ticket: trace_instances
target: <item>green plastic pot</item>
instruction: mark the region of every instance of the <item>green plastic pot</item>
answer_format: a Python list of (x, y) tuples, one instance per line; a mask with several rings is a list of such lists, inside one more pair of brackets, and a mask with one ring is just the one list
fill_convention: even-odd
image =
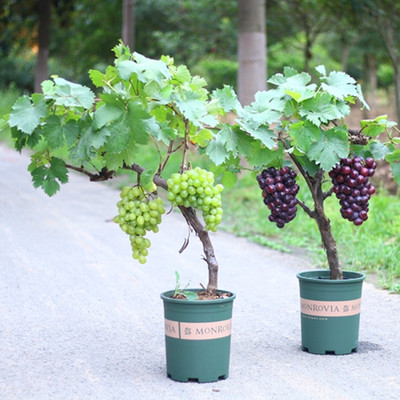
[[(229, 374), (229, 367), (231, 336), (231, 324), (233, 301), (236, 295), (232, 294), (229, 298), (213, 300), (183, 300), (170, 298), (175, 291), (169, 291), (161, 294), (164, 306), (166, 355), (167, 376), (174, 380), (184, 382), (190, 381), (211, 382), (227, 378)], [(198, 289), (186, 289), (193, 291), (198, 291)]]
[(335, 354), (339, 355), (351, 353), (358, 350), (358, 343), (361, 301), (362, 285), (365, 275), (361, 273), (344, 271), (342, 280), (331, 280), (329, 271), (321, 270), (303, 272), (296, 275), (299, 280), (301, 307), (301, 333), (303, 350), (316, 354)]

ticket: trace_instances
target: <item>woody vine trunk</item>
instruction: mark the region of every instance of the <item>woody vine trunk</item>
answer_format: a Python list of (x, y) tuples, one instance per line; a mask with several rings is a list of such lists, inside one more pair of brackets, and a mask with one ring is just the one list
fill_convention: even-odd
[(304, 169), (295, 156), (291, 155), (292, 160), (296, 165), (299, 171), (305, 179), (313, 198), (314, 206), (314, 210), (311, 210), (307, 205), (300, 201), (299, 204), (308, 215), (316, 221), (320, 234), (323, 246), (327, 256), (327, 259), (330, 271), (330, 278), (336, 280), (343, 279), (343, 274), (339, 262), (336, 243), (332, 233), (330, 221), (325, 213), (324, 204), (325, 199), (331, 195), (333, 191), (323, 192), (322, 185), (324, 177), (324, 170), (320, 169), (314, 176), (310, 176)]
[[(202, 244), (204, 255), (203, 259), (207, 263), (208, 269), (208, 276), (207, 293), (211, 295), (215, 293), (218, 288), (218, 269), (219, 269), (213, 246), (208, 232), (197, 216), (196, 211), (191, 207), (188, 208), (183, 206), (179, 206), (180, 211), (191, 229), (193, 229)], [(168, 186), (166, 181), (158, 175), (154, 175), (154, 183), (165, 190), (168, 190)], [(131, 169), (140, 174), (145, 170), (142, 167), (134, 163), (130, 168), (126, 167), (127, 169)], [(186, 248), (185, 244), (182, 249)]]

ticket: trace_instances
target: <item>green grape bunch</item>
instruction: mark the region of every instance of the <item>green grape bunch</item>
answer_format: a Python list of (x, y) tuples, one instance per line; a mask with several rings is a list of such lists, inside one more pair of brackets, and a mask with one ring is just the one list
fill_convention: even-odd
[(173, 206), (193, 207), (201, 210), (205, 224), (205, 229), (215, 232), (222, 219), (223, 209), (222, 211), (221, 193), (223, 189), (223, 184), (218, 184), (214, 185), (214, 174), (197, 166), (196, 168), (187, 170), (182, 173), (176, 173), (172, 174), (171, 178), (167, 180), (168, 188), (168, 199)]
[(132, 251), (132, 256), (142, 264), (146, 263), (146, 258), (148, 254), (148, 249), (152, 243), (145, 236), (148, 231), (158, 232), (162, 217), (165, 212), (163, 205), (163, 200), (159, 197), (155, 197), (151, 194), (146, 194), (142, 188), (138, 186), (127, 186), (122, 189), (120, 194), (121, 200), (117, 203), (118, 211), (118, 215), (114, 218), (114, 222), (118, 223), (121, 229), (129, 235)]

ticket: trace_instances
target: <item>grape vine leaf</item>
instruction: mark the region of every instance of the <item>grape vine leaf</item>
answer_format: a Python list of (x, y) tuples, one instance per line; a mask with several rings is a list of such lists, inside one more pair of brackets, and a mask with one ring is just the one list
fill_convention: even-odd
[(245, 156), (250, 155), (253, 150), (254, 139), (241, 130), (238, 125), (232, 126), (228, 125), (224, 125), (218, 134), (218, 138), (220, 142), (224, 144), (225, 148), (235, 156), (240, 154)]
[(218, 135), (215, 139), (210, 141), (208, 145), (205, 149), (205, 151), (208, 156), (216, 165), (220, 165), (221, 164), (229, 157), (229, 153), (225, 147), (224, 143), (220, 140)]
[(321, 130), (320, 140), (317, 142), (312, 144), (307, 153), (308, 157), (319, 165), (326, 171), (330, 171), (335, 164), (340, 161), (340, 158), (347, 157), (349, 150), (348, 135), (347, 130), (343, 127), (334, 127), (325, 132)]
[(292, 144), (296, 147), (301, 151), (306, 153), (314, 142), (318, 142), (321, 133), (321, 129), (308, 121), (299, 121), (292, 124), (289, 130), (289, 134), (292, 139)]
[(373, 120), (362, 120), (360, 121), (360, 125), (362, 129), (363, 134), (366, 136), (372, 137), (372, 138), (376, 137), (386, 130), (386, 128), (389, 128), (393, 126), (393, 123), (389, 122), (387, 119), (387, 115), (382, 115), (377, 117)]
[(299, 114), (304, 117), (318, 127), (322, 123), (326, 123), (337, 118), (343, 117), (338, 112), (337, 106), (331, 102), (332, 98), (330, 94), (326, 93), (318, 93), (312, 98), (308, 99), (301, 103), (301, 106), (299, 110)]
[(331, 71), (328, 76), (321, 77), (322, 82), (321, 85), (322, 89), (331, 95), (338, 99), (343, 100), (348, 96), (353, 96), (358, 97), (358, 93), (355, 79), (350, 76), (344, 72), (340, 71)]
[(387, 154), (385, 158), (389, 163), (400, 162), (400, 149), (398, 149), (391, 152), (392, 153)]
[(111, 134), (110, 130), (105, 127), (97, 131), (93, 130), (89, 117), (87, 120), (82, 121), (79, 131), (82, 132), (81, 136), (79, 140), (71, 149), (71, 159), (75, 160), (82, 163), (89, 161), (89, 159), (95, 156), (96, 150), (103, 146), (106, 143), (110, 143), (106, 140)]
[(110, 123), (110, 122), (118, 120), (120, 118), (124, 111), (122, 108), (115, 104), (106, 103), (102, 105), (95, 111), (93, 119), (93, 128), (96, 130), (100, 129), (104, 126)]
[(60, 187), (59, 183), (68, 183), (68, 172), (64, 161), (58, 158), (53, 157), (50, 162), (50, 166), (42, 165), (38, 166), (34, 169), (34, 162), (30, 165), (33, 184), (34, 188), (42, 187), (45, 192), (48, 196), (52, 196), (58, 191)]
[(400, 162), (396, 162), (398, 163), (392, 163), (391, 166), (391, 170), (394, 177), (394, 179), (399, 186), (400, 184)]
[(377, 140), (372, 142), (369, 145), (369, 150), (371, 154), (374, 159), (379, 160), (383, 159), (388, 155), (390, 151), (384, 144)]
[(52, 149), (56, 149), (62, 147), (65, 143), (65, 139), (62, 128), (61, 123), (60, 117), (56, 115), (51, 115), (46, 119), (46, 123), (42, 129), (42, 133), (45, 137), (47, 142)]
[(44, 118), (47, 114), (47, 110), (43, 95), (37, 94), (32, 94), (32, 102), (29, 97), (25, 95), (17, 99), (12, 108), (9, 118), (9, 123), (10, 127), (17, 127), (21, 131), (27, 134), (31, 134), (40, 123), (42, 118)]
[(120, 61), (115, 65), (121, 78), (125, 80), (130, 80), (132, 73), (136, 75), (138, 80), (144, 83), (155, 81), (160, 84), (163, 79), (170, 79), (171, 75), (166, 64), (163, 61), (150, 59), (138, 53), (134, 53), (134, 61), (130, 60), (126, 60)]
[(253, 166), (264, 166), (266, 167), (273, 166), (277, 167), (281, 165), (284, 154), (284, 147), (280, 142), (277, 148), (269, 149), (265, 147), (255, 146), (251, 156), (248, 159), (249, 164)]
[(156, 120), (150, 116), (143, 106), (139, 101), (133, 101), (128, 104), (128, 117), (127, 122), (131, 133), (135, 141), (140, 144), (145, 144), (149, 141), (148, 130), (149, 128), (154, 129), (158, 129), (158, 124), (156, 125)]
[(50, 95), (51, 94), (46, 95), (46, 98), (50, 98), (54, 99), (56, 105), (62, 105), (66, 107), (82, 107), (85, 109), (91, 109), (94, 103), (95, 96), (93, 92), (87, 87), (83, 86), (79, 84), (68, 81), (62, 78), (56, 77), (54, 79), (55, 85), (55, 89), (54, 94)]
[(94, 85), (97, 87), (103, 87), (104, 85), (105, 74), (97, 70), (91, 69), (89, 71), (89, 77)]
[(274, 131), (265, 126), (260, 126), (259, 123), (251, 119), (246, 120), (238, 119), (237, 122), (242, 129), (249, 134), (255, 139), (260, 140), (260, 142), (270, 149), (274, 148), (275, 144), (276, 136)]
[(241, 106), (236, 94), (232, 88), (232, 87), (226, 85), (221, 89), (217, 89), (212, 92), (212, 94), (213, 98), (217, 99), (219, 103), (223, 109), (226, 113), (241, 108)]
[(202, 128), (205, 123), (211, 127), (215, 127), (218, 123), (217, 119), (211, 115), (209, 115), (207, 110), (206, 103), (201, 99), (201, 95), (199, 93), (183, 90), (180, 96), (175, 98), (175, 102), (177, 107), (186, 118), (190, 121), (196, 126)]
[(131, 140), (130, 126), (129, 119), (127, 115), (123, 115), (119, 120), (109, 126), (110, 137), (105, 144), (105, 150), (110, 153), (115, 154), (121, 153), (127, 146)]

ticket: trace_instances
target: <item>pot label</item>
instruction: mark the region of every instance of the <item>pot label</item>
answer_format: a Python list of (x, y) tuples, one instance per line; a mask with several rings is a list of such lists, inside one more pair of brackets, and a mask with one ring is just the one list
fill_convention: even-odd
[(231, 332), (232, 320), (230, 319), (222, 321), (210, 322), (201, 322), (197, 323), (181, 322), (165, 319), (165, 335), (174, 338), (186, 340), (205, 340), (216, 339), (230, 336)]
[(314, 316), (333, 317), (340, 317), (356, 315), (360, 313), (361, 305), (361, 298), (353, 300), (341, 301), (319, 301), (300, 298), (301, 306), (301, 313)]

